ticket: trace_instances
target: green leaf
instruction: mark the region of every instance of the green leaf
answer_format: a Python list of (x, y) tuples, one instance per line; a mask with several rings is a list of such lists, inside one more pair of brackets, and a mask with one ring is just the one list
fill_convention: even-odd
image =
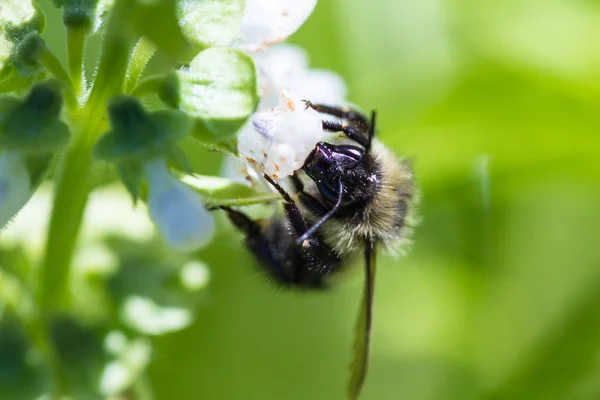
[(109, 104), (108, 110), (111, 127), (111, 131), (99, 140), (94, 149), (94, 154), (99, 158), (116, 162), (140, 162), (169, 153), (174, 143), (190, 132), (191, 122), (184, 113), (174, 110), (162, 110), (150, 113), (145, 110), (136, 98), (122, 95), (112, 98)]
[(253, 59), (247, 54), (236, 49), (214, 48), (200, 53), (190, 64), (188, 69), (173, 72), (173, 76), (164, 80), (165, 84), (159, 95), (164, 102), (177, 107), (193, 119), (195, 123), (192, 132), (193, 136), (204, 143), (224, 142), (232, 139), (256, 108), (259, 100), (256, 71)]
[(132, 197), (134, 203), (136, 203), (140, 196), (144, 174), (142, 164), (133, 162), (125, 162), (118, 165), (118, 170), (120, 178), (129, 193)]
[(273, 192), (260, 192), (246, 185), (226, 179), (212, 176), (192, 175), (182, 177), (182, 181), (199, 193), (204, 196), (208, 206), (237, 206), (259, 204), (271, 201), (276, 201), (281, 199), (280, 195)]
[(183, 0), (178, 3), (177, 8), (177, 15), (179, 20), (184, 34), (189, 41), (200, 51), (212, 46), (225, 46), (238, 36), (239, 30), (244, 17), (245, 0)]
[(197, 53), (184, 35), (179, 25), (178, 18), (176, 12), (176, 0), (159, 0), (151, 2), (138, 1), (133, 18), (133, 28), (141, 35), (145, 36), (151, 41), (162, 51), (171, 57), (181, 62), (187, 62), (194, 57)]
[(0, 125), (2, 129), (0, 133), (0, 145), (6, 148), (22, 152), (41, 154), (42, 153), (50, 153), (64, 146), (70, 137), (68, 126), (60, 120), (60, 115), (63, 105), (63, 101), (60, 84), (54, 81), (47, 81), (38, 84), (32, 88), (26, 98), (16, 103), (10, 98), (3, 98), (0, 107), (5, 114), (0, 117)]

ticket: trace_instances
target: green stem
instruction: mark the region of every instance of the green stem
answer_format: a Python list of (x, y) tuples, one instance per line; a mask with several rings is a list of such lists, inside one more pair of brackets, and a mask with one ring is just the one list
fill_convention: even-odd
[(281, 196), (275, 194), (271, 195), (267, 195), (261, 196), (251, 197), (239, 199), (223, 200), (212, 200), (208, 199), (206, 203), (207, 207), (214, 207), (225, 206), (229, 207), (244, 206), (254, 205), (258, 204), (262, 204), (274, 201), (281, 200)]
[(84, 79), (83, 58), (86, 36), (85, 29), (68, 27), (67, 30), (68, 63), (70, 75), (74, 90), (78, 97), (83, 93), (84, 87)]
[(99, 64), (95, 82), (86, 107), (92, 113), (97, 113), (97, 107), (104, 107), (106, 100), (115, 94), (123, 91), (127, 68), (129, 59), (133, 45), (134, 35), (130, 30), (129, 18), (136, 4), (135, 0), (121, 0), (116, 2), (107, 25), (104, 39), (103, 52), (102, 57)]
[(122, 90), (133, 37), (124, 27), (135, 3), (134, 0), (122, 0), (115, 3), (109, 20), (96, 80), (89, 99), (83, 110), (79, 126), (74, 133), (74, 137), (57, 172), (55, 194), (46, 244), (46, 252), (41, 274), (38, 303), (44, 315), (67, 305), (66, 295), (71, 261), (88, 197), (91, 189), (89, 176), (92, 164), (92, 149), (97, 139), (106, 129), (106, 103), (109, 98)]
[(148, 63), (154, 55), (156, 51), (156, 46), (152, 43), (143, 37), (137, 42), (130, 59), (127, 77), (125, 85), (125, 93), (130, 93), (136, 87)]
[(89, 173), (91, 165), (91, 150), (94, 143), (94, 138), (98, 136), (101, 125), (99, 123), (93, 131), (87, 131), (84, 127), (78, 132), (74, 141), (70, 144), (58, 173), (53, 206), (46, 245), (46, 252), (40, 280), (39, 305), (44, 313), (66, 306), (64, 296), (66, 292), (72, 255), (90, 189), (89, 181)]

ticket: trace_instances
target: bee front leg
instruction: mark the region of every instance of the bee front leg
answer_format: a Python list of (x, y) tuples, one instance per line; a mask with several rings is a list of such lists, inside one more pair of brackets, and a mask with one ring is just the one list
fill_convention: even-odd
[(267, 181), (270, 184), (279, 192), (285, 202), (283, 206), (289, 220), (297, 234), (299, 236), (303, 235), (308, 229), (308, 225), (306, 221), (294, 200), (290, 197), (288, 193), (276, 182), (264, 173), (264, 177)]
[(346, 107), (340, 107), (330, 106), (322, 104), (314, 104), (309, 101), (305, 101), (306, 106), (311, 108), (318, 112), (330, 115), (353, 122), (362, 128), (366, 128), (370, 125), (366, 116), (359, 112)]
[(363, 146), (366, 146), (368, 142), (368, 138), (358, 129), (354, 126), (343, 123), (331, 121), (327, 121), (323, 120), (322, 123), (323, 129), (330, 132), (342, 132), (350, 139), (354, 141)]

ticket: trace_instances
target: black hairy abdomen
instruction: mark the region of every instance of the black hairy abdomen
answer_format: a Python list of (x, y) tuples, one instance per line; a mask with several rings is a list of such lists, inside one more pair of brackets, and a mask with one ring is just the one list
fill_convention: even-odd
[(283, 286), (296, 287), (306, 289), (327, 289), (326, 277), (340, 268), (341, 260), (335, 251), (324, 243), (318, 234), (308, 239), (301, 245), (296, 244), (297, 235), (290, 229), (287, 222), (282, 218), (271, 222), (261, 230), (261, 235), (246, 238), (246, 244), (259, 263), (260, 267), (270, 279)]

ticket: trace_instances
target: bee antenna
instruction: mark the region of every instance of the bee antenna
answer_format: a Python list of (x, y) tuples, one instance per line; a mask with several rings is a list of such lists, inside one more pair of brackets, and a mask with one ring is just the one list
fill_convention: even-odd
[(366, 154), (370, 152), (373, 139), (374, 139), (375, 134), (376, 112), (375, 110), (371, 110), (371, 118), (369, 124), (368, 132), (367, 141), (364, 147), (364, 151), (360, 159), (353, 164), (347, 169), (353, 169), (357, 167), (362, 161)]
[(325, 222), (337, 212), (340, 207), (342, 202), (343, 190), (343, 185), (341, 179), (338, 182), (339, 193), (337, 200), (333, 208), (330, 210), (320, 219), (311, 227), (299, 238), (296, 240), (296, 244), (299, 245), (315, 233), (317, 229), (319, 229), (321, 225)]

